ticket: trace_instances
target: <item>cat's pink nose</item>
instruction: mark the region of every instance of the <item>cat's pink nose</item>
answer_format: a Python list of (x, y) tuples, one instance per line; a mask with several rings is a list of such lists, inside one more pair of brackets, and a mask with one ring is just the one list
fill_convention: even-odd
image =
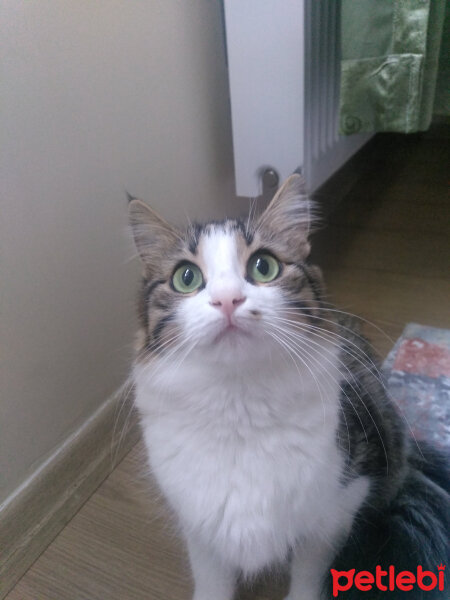
[(240, 294), (227, 294), (223, 293), (218, 296), (213, 297), (210, 304), (220, 310), (229, 318), (231, 315), (237, 308), (239, 306), (245, 302), (246, 298)]

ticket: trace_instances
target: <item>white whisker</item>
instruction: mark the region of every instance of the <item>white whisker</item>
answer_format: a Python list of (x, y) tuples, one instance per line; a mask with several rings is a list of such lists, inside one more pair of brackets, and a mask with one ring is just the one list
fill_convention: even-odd
[[(359, 346), (351, 340), (332, 331), (313, 325), (279, 317), (274, 317), (274, 319), (284, 321), (294, 328), (298, 328), (309, 331), (309, 335), (323, 336), (313, 332), (319, 331), (324, 335), (323, 339), (335, 337), (343, 341), (341, 344), (335, 343), (341, 350), (353, 358), (375, 378), (379, 382), (388, 398), (392, 400), (391, 396), (383, 375), (372, 358)], [(412, 438), (419, 452), (423, 456), (422, 451), (412, 428), (406, 416), (400, 406), (396, 404), (398, 410), (407, 427)], [(340, 324), (337, 324), (333, 321), (319, 317), (312, 317), (318, 320), (322, 320), (328, 323), (336, 324), (340, 329), (344, 329), (365, 343), (370, 346), (365, 338), (359, 335), (351, 329)], [(369, 362), (370, 368), (356, 353), (357, 351)], [(344, 344), (349, 344), (355, 349), (355, 353), (344, 347)], [(357, 376), (346, 367), (346, 369), (350, 374), (355, 381)], [(296, 311), (298, 315), (300, 311)], [(308, 317), (311, 315), (304, 315)]]
[[(328, 373), (328, 374), (339, 387), (354, 411), (360, 423), (366, 439), (366, 442), (368, 442), (368, 437), (364, 425), (356, 408), (345, 391), (342, 387), (339, 381), (333, 376)], [(320, 352), (317, 353), (337, 371), (340, 376), (343, 374), (340, 371), (332, 361), (326, 357)], [(284, 330), (287, 335), (293, 336), (295, 335), (291, 332)], [(353, 390), (360, 399), (359, 394), (356, 389), (352, 387)], [(322, 350), (327, 350), (318, 344), (314, 343)], [(316, 364), (320, 367), (321, 366), (318, 360), (319, 359), (315, 359)], [(304, 337), (302, 341), (304, 340), (310, 342), (308, 338)], [(330, 351), (329, 353), (335, 358), (335, 357)], [(302, 346), (302, 350), (305, 351), (303, 347)], [(272, 327), (275, 327), (272, 323)], [(348, 424), (347, 427), (348, 430)]]
[(326, 412), (324, 399), (321, 386), (314, 372), (306, 362), (302, 356), (294, 349), (292, 347), (289, 342), (288, 342), (272, 332), (268, 335), (270, 335), (291, 351), (304, 365), (310, 373), (314, 380), (318, 390), (322, 404), (323, 412), (323, 419), (325, 423), (326, 417)]
[[(386, 462), (386, 469), (388, 473), (388, 457), (386, 448), (378, 426), (369, 409), (364, 401), (362, 397), (354, 386), (347, 380), (348, 385), (350, 385), (351, 389), (357, 396), (359, 400), (369, 416), (376, 430), (383, 448), (384, 453)], [(318, 343), (311, 340), (304, 336), (303, 339), (313, 344), (321, 346)], [(355, 411), (357, 414), (362, 426), (362, 422), (357, 411)], [(323, 356), (327, 362), (332, 363)], [(367, 435), (364, 429), (364, 431), (367, 441)], [(321, 347), (325, 352), (326, 348)], [(347, 370), (349, 369), (343, 365)], [(347, 395), (345, 396), (349, 399)]]

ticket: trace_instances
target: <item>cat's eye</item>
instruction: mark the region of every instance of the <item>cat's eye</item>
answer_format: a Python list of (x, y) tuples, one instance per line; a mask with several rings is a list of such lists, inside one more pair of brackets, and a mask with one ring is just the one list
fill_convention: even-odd
[(277, 277), (280, 272), (280, 266), (277, 260), (271, 255), (267, 253), (257, 253), (250, 258), (247, 268), (248, 276), (253, 280), (260, 283), (267, 283), (272, 281)]
[(183, 265), (177, 268), (173, 275), (172, 280), (173, 288), (178, 292), (187, 294), (196, 290), (203, 284), (203, 276), (201, 270), (197, 266), (192, 263), (184, 263)]

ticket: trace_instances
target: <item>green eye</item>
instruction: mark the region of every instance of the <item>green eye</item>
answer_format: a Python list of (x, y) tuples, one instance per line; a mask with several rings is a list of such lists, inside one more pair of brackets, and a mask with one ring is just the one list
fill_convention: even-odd
[(248, 274), (250, 278), (259, 283), (266, 283), (270, 282), (276, 278), (281, 270), (278, 262), (272, 255), (265, 253), (261, 253), (259, 254), (255, 254), (250, 260), (248, 264)]
[(189, 293), (194, 291), (202, 285), (203, 281), (203, 277), (200, 269), (195, 265), (191, 263), (185, 263), (176, 270), (172, 278), (172, 283), (175, 290), (181, 293)]

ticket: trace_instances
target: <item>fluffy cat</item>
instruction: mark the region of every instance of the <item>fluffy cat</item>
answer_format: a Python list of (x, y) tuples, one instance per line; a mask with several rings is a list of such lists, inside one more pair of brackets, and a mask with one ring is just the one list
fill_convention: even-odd
[[(431, 450), (410, 440), (401, 417), (388, 397), (368, 346), (351, 321), (341, 320), (339, 312), (324, 305), (320, 269), (308, 264), (311, 207), (298, 174), (289, 178), (260, 217), (254, 222), (234, 220), (191, 226), (184, 234), (171, 226), (139, 200), (130, 199), (130, 220), (136, 246), (145, 268), (140, 300), (141, 328), (133, 378), (150, 466), (185, 535), (195, 584), (194, 600), (233, 600), (238, 576), (249, 577), (268, 567), (291, 561), (291, 585), (288, 600), (317, 600), (331, 597), (330, 568), (374, 571), (377, 564), (416, 571), (418, 564), (435, 572), (437, 564), (448, 564), (449, 486), (448, 464)], [(404, 592), (381, 592), (374, 588), (369, 599), (401, 596)], [(339, 592), (339, 598), (361, 598), (356, 588)], [(424, 598), (444, 598), (442, 590), (424, 592)], [(417, 587), (411, 597), (422, 598)]]

